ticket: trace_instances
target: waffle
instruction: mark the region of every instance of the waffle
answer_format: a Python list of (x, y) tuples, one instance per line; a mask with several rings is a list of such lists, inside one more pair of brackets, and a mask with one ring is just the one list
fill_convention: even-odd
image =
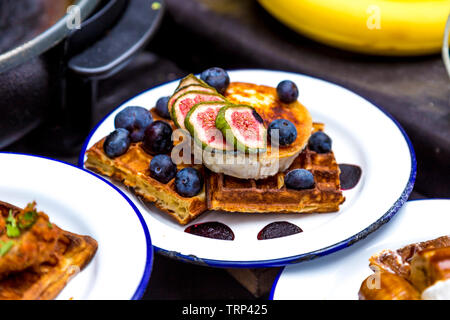
[[(446, 285), (450, 279), (450, 270), (449, 266), (450, 256), (450, 236), (444, 236), (433, 240), (412, 244), (397, 250), (384, 250), (374, 255), (369, 259), (371, 268), (376, 273), (368, 277), (362, 283), (358, 294), (360, 300), (410, 300), (433, 299), (448, 299), (450, 289), (448, 284)], [(373, 286), (374, 282), (377, 278), (378, 286)]]
[[(122, 183), (131, 189), (136, 195), (140, 197), (146, 202), (154, 203), (157, 207), (168, 214), (181, 224), (187, 224), (202, 213), (207, 210), (206, 204), (205, 187), (197, 196), (190, 198), (186, 198), (179, 195), (175, 189), (175, 179), (171, 179), (166, 185), (150, 177), (149, 172), (149, 165), (153, 157), (144, 151), (141, 143), (132, 144), (127, 152), (123, 155), (114, 159), (109, 158), (103, 150), (104, 138), (91, 148), (87, 153), (87, 159), (85, 166), (89, 169), (103, 175), (110, 177), (115, 180)], [(203, 167), (200, 165), (193, 166), (200, 171), (204, 177)], [(156, 120), (162, 120), (156, 113), (152, 111), (153, 118)], [(183, 164), (178, 166), (178, 170), (188, 166)], [(173, 126), (172, 122), (167, 121)]]
[[(56, 246), (53, 247), (51, 253), (46, 260), (33, 265), (23, 270), (10, 273), (0, 279), (0, 300), (50, 300), (56, 298), (69, 281), (89, 263), (94, 256), (98, 246), (96, 241), (88, 236), (77, 235), (61, 229), (53, 224), (52, 231), (58, 235)], [(0, 201), (0, 210), (12, 210), (16, 212), (20, 209), (12, 205)], [(40, 252), (41, 257), (44, 253)]]
[[(87, 160), (85, 164), (87, 168), (124, 184), (145, 201), (151, 203), (174, 218), (180, 224), (187, 224), (208, 209), (215, 210), (250, 212), (334, 212), (339, 210), (339, 205), (345, 200), (340, 191), (339, 169), (332, 153), (320, 155), (308, 150), (299, 155), (307, 143), (312, 131), (312, 121), (308, 110), (298, 102), (288, 105), (280, 102), (274, 88), (246, 83), (235, 82), (230, 84), (225, 95), (232, 102), (249, 104), (256, 108), (267, 126), (275, 119), (286, 118), (292, 121), (298, 130), (298, 138), (289, 146), (280, 147), (278, 154), (272, 153), (269, 145), (266, 157), (276, 156), (280, 166), (295, 168), (304, 168), (312, 171), (317, 182), (314, 189), (303, 191), (287, 190), (283, 181), (284, 174), (280, 173), (275, 176), (260, 180), (242, 180), (222, 174), (215, 174), (200, 165), (194, 165), (205, 177), (205, 187), (196, 197), (184, 198), (177, 193), (174, 186), (174, 179), (167, 184), (161, 183), (149, 176), (148, 167), (153, 157), (144, 151), (141, 143), (132, 144), (128, 151), (123, 155), (114, 159), (109, 158), (103, 151), (104, 138), (87, 151)], [(175, 129), (173, 122), (162, 119), (152, 110), (153, 119), (167, 121)], [(179, 169), (191, 165), (179, 165)], [(236, 202), (238, 198), (243, 199), (241, 203)], [(317, 125), (318, 130), (322, 127)]]
[(425, 250), (445, 248), (450, 246), (450, 236), (444, 236), (436, 239), (408, 245), (395, 251), (389, 250), (384, 250), (374, 255), (369, 259), (370, 265), (378, 268), (381, 270), (394, 273), (405, 278), (409, 278), (411, 271), (411, 262), (415, 254)]
[[(244, 180), (217, 173), (209, 172), (206, 184), (208, 210), (220, 210), (232, 212), (256, 212), (295, 213), (318, 213), (335, 212), (339, 210), (339, 205), (343, 203), (345, 199), (340, 189), (339, 167), (332, 152), (325, 154), (319, 154), (306, 148), (294, 161), (286, 172), (295, 169), (307, 169), (313, 174), (316, 183), (314, 189), (300, 190), (288, 189), (284, 183), (285, 173), (280, 173), (272, 177), (260, 180)], [(323, 124), (314, 124), (314, 130), (323, 130)]]

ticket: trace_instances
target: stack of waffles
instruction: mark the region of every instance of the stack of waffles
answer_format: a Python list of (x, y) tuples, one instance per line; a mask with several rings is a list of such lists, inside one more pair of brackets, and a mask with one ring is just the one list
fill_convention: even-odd
[[(333, 152), (318, 153), (308, 148), (308, 140), (314, 131), (325, 131), (325, 124), (313, 123), (307, 109), (298, 102), (286, 104), (279, 100), (275, 88), (247, 83), (234, 82), (230, 84), (223, 97), (233, 103), (249, 105), (255, 109), (263, 120), (266, 127), (274, 120), (282, 118), (291, 121), (296, 127), (298, 134), (296, 140), (288, 146), (279, 146), (276, 153), (272, 151), (270, 143), (268, 143), (266, 154), (268, 158), (276, 156), (280, 170), (272, 175), (249, 179), (232, 176), (203, 164), (182, 163), (178, 165), (178, 170), (190, 166), (199, 170), (204, 181), (203, 189), (196, 195), (190, 198), (181, 196), (176, 190), (174, 179), (165, 184), (152, 178), (149, 173), (149, 165), (153, 157), (144, 150), (142, 142), (132, 143), (127, 152), (115, 158), (111, 158), (106, 155), (103, 146), (104, 138), (87, 151), (87, 159), (85, 164), (87, 168), (124, 184), (145, 201), (149, 202), (168, 214), (181, 224), (186, 224), (208, 210), (219, 210), (229, 212), (268, 213), (317, 213), (336, 212), (345, 199), (340, 188), (340, 171)], [(287, 188), (284, 182), (285, 173), (295, 169), (306, 169), (314, 175), (315, 186), (311, 189), (299, 190)], [(202, 83), (195, 83), (194, 77), (190, 76), (182, 80), (173, 97), (181, 95), (176, 93), (182, 90), (186, 91), (189, 86), (194, 86), (197, 92)], [(154, 120), (164, 120), (175, 128), (173, 121), (161, 118), (151, 109)]]

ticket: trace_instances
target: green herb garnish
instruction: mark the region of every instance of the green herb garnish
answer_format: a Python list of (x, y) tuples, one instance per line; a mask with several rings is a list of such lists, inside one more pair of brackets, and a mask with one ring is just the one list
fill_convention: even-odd
[(51, 229), (53, 229), (53, 224), (50, 222), (48, 222), (48, 227)]
[(18, 225), (20, 229), (26, 229), (31, 227), (36, 221), (38, 216), (37, 212), (33, 210), (34, 211), (27, 211), (21, 216), (19, 216), (18, 221)]
[(15, 242), (11, 240), (7, 242), (6, 243), (1, 241), (0, 242), (0, 257), (2, 257), (9, 252), (9, 250), (13, 247), (14, 243)]
[(15, 238), (20, 236), (20, 231), (18, 227), (15, 219), (13, 215), (12, 210), (11, 211), (10, 209), (8, 219), (7, 217), (6, 222), (7, 236), (11, 238)]

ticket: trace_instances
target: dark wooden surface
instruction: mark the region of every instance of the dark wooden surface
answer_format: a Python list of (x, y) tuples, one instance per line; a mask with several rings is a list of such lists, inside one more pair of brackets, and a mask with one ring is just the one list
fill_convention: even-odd
[[(256, 2), (250, 0), (167, 0), (169, 11), (156, 38), (148, 45), (147, 52), (142, 54), (114, 78), (100, 82), (99, 102), (95, 112), (95, 122), (100, 121), (104, 116), (123, 102), (147, 89), (182, 76), (190, 72), (199, 72), (211, 66), (221, 66), (225, 68), (255, 68), (278, 69), (304, 73), (335, 82), (353, 90), (389, 111), (400, 121), (413, 141), (417, 153), (419, 166), (418, 177), (412, 198), (450, 197), (449, 171), (450, 137), (450, 104), (449, 81), (439, 56), (400, 59), (360, 56), (326, 47), (299, 36), (283, 26), (262, 10)], [(255, 296), (243, 287), (230, 273), (223, 269), (215, 269), (191, 265), (157, 256), (154, 263), (152, 276), (144, 299), (251, 299)], [(41, 146), (27, 139), (7, 149), (11, 151), (42, 154)], [(254, 272), (250, 274), (243, 271), (240, 281), (249, 288), (242, 276), (257, 279), (263, 277), (266, 285), (270, 280), (267, 272)], [(76, 164), (81, 145), (69, 155), (44, 154)], [(255, 288), (255, 279), (251, 285)], [(267, 293), (260, 297), (267, 298)]]

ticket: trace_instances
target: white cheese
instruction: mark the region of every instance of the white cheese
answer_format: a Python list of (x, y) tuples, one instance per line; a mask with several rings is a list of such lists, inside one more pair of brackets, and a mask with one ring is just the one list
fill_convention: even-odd
[(281, 158), (275, 157), (271, 157), (266, 153), (258, 155), (246, 154), (239, 152), (219, 155), (211, 153), (206, 150), (203, 154), (203, 162), (206, 167), (212, 171), (218, 173), (223, 173), (227, 175), (242, 179), (263, 179), (275, 175), (288, 169), (292, 163), (302, 150), (290, 156)]
[(450, 279), (446, 279), (448, 280), (444, 280), (438, 281), (434, 284), (423, 291), (422, 295), (422, 299), (425, 300), (450, 300)]

